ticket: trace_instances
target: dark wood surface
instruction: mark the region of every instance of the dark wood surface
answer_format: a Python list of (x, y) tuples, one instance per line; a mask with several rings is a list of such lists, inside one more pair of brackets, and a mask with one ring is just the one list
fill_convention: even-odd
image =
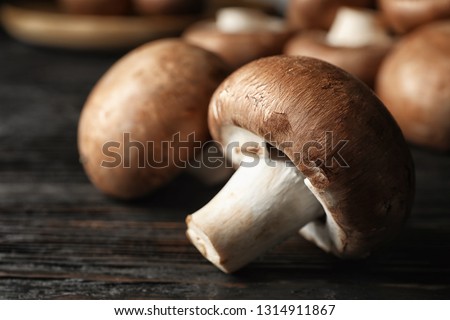
[(450, 299), (450, 156), (435, 154), (425, 150), (413, 149), (417, 173), (417, 197), (412, 215), (405, 229), (391, 245), (364, 261), (352, 262), (341, 261), (324, 253), (299, 237), (293, 237), (235, 275), (225, 275), (203, 259), (186, 240), (184, 218), (207, 202), (221, 187), (207, 187), (187, 175), (181, 176), (172, 183), (144, 200), (129, 203), (112, 200), (97, 192), (88, 181), (79, 165), (76, 144), (77, 121), (85, 98), (96, 81), (121, 54), (107, 55), (67, 52), (31, 47), (15, 42), (0, 32), (0, 298), (9, 299), (61, 298), (128, 299), (138, 298), (161, 299), (175, 298), (252, 299)]

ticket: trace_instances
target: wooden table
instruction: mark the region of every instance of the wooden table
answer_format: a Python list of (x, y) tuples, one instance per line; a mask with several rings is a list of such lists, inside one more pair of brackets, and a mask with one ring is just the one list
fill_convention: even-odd
[(341, 261), (324, 253), (299, 237), (293, 237), (235, 275), (225, 275), (204, 260), (186, 239), (184, 217), (207, 202), (221, 187), (208, 188), (186, 174), (144, 200), (129, 203), (112, 200), (99, 193), (88, 181), (78, 161), (76, 142), (77, 121), (84, 101), (94, 83), (120, 55), (90, 54), (34, 48), (15, 42), (0, 32), (0, 299), (80, 299), (124, 299), (135, 298), (166, 299), (179, 298), (196, 299), (450, 299), (450, 156), (435, 154), (419, 149), (413, 149), (417, 172), (417, 198), (412, 216), (403, 232), (390, 246), (364, 261), (354, 262)]

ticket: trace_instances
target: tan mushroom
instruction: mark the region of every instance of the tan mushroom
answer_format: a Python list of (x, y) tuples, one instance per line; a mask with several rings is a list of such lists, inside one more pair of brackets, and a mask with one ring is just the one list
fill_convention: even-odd
[(384, 102), (399, 124), (406, 138), (414, 143), (440, 150), (450, 150), (450, 21), (442, 21), (433, 23), (422, 27), (405, 36), (383, 62), (377, 81), (376, 91)]
[(417, 27), (437, 20), (450, 18), (450, 0), (378, 0), (378, 4), (386, 19), (395, 31), (399, 33), (405, 33)]
[(226, 8), (218, 11), (216, 21), (202, 21), (194, 25), (186, 30), (183, 37), (189, 42), (211, 51), (219, 55), (235, 69), (253, 60), (263, 57), (281, 53), (286, 42), (291, 35), (290, 31), (285, 24), (280, 18), (270, 16), (259, 10), (246, 8)]
[[(210, 104), (209, 125), (213, 137), (224, 145), (226, 153), (239, 168), (219, 194), (204, 207), (187, 218), (187, 236), (204, 256), (224, 272), (232, 272), (242, 267), (273, 246), (301, 230), (303, 236), (325, 250), (343, 258), (365, 257), (370, 251), (396, 234), (410, 212), (414, 187), (414, 171), (410, 153), (399, 128), (387, 110), (369, 88), (349, 74), (330, 64), (313, 58), (278, 56), (258, 60), (243, 67), (226, 79), (216, 91)], [(281, 157), (268, 157), (265, 141), (285, 154)]]
[(291, 27), (301, 30), (308, 29), (323, 29), (328, 30), (334, 21), (336, 13), (341, 6), (347, 6), (370, 7), (374, 4), (375, 0), (290, 0), (286, 12), (287, 18)]
[(207, 110), (209, 101), (213, 92), (229, 72), (228, 68), (223, 61), (212, 53), (179, 40), (170, 40), (157, 41), (143, 46), (131, 52), (114, 65), (101, 79), (91, 93), (82, 112), (79, 124), (78, 142), (81, 161), (90, 179), (97, 188), (109, 195), (121, 198), (131, 198), (141, 196), (166, 183), (179, 172), (193, 154), (209, 136), (207, 125)]
[(284, 52), (289, 55), (302, 55), (321, 59), (340, 67), (354, 75), (372, 87), (377, 73), (382, 61), (391, 48), (393, 43), (393, 39), (388, 34), (375, 11), (367, 9), (358, 9), (343, 7), (339, 9), (335, 20), (329, 32), (318, 30), (305, 31), (300, 33), (287, 42)]

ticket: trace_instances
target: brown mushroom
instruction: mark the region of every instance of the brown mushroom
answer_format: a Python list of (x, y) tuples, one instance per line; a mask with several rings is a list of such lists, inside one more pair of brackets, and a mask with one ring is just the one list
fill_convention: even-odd
[(143, 0), (132, 0), (135, 11), (141, 14), (150, 15), (156, 15), (191, 14), (196, 14), (201, 12), (204, 8), (205, 4), (205, 0)]
[(253, 60), (263, 57), (281, 53), (284, 45), (291, 35), (290, 31), (281, 19), (267, 15), (263, 12), (259, 10), (246, 8), (226, 8), (218, 11), (217, 17), (216, 21), (202, 21), (195, 24), (186, 30), (183, 37), (189, 42), (211, 51), (219, 55), (235, 69)]
[(395, 31), (399, 33), (405, 33), (417, 27), (431, 22), (437, 20), (450, 18), (450, 0), (378, 0), (379, 6), (385, 17), (388, 22)]
[(374, 4), (374, 0), (290, 0), (286, 12), (287, 18), (291, 27), (302, 30), (307, 29), (323, 29), (328, 30), (334, 21), (336, 13), (341, 6), (348, 6), (369, 7)]
[(109, 195), (121, 198), (131, 198), (141, 196), (169, 181), (183, 167), (187, 167), (187, 161), (208, 137), (207, 118), (208, 103), (213, 92), (228, 73), (228, 68), (223, 61), (212, 53), (179, 40), (170, 40), (157, 41), (143, 46), (131, 52), (113, 66), (98, 83), (90, 95), (82, 112), (78, 134), (78, 142), (81, 161), (90, 179), (97, 188)]
[[(320, 60), (304, 57), (277, 56), (258, 60), (243, 67), (227, 78), (216, 91), (210, 104), (209, 125), (212, 136), (223, 145), (227, 155), (239, 168), (222, 190), (204, 207), (187, 218), (187, 235), (202, 254), (224, 272), (234, 272), (268, 249), (301, 229), (301, 234), (324, 250), (343, 258), (363, 257), (376, 247), (397, 233), (411, 209), (414, 186), (414, 169), (408, 147), (396, 123), (380, 101), (369, 88), (341, 69)], [(283, 154), (271, 158), (266, 151), (268, 143)]]
[(118, 15), (123, 14), (127, 12), (129, 8), (129, 0), (58, 0), (59, 3), (63, 10), (69, 13), (76, 14), (108, 15)]
[(377, 72), (382, 61), (392, 46), (393, 40), (387, 33), (379, 18), (375, 12), (367, 9), (357, 9), (342, 7), (339, 10), (335, 20), (329, 32), (318, 30), (305, 31), (300, 33), (287, 42), (284, 52), (289, 55), (302, 55), (321, 59), (340, 67), (359, 78), (370, 86), (373, 86)]
[(405, 36), (388, 56), (381, 66), (377, 81), (376, 91), (384, 102), (399, 124), (406, 138), (412, 142), (421, 145), (442, 150), (450, 150), (450, 21), (442, 21), (433, 23), (422, 27)]

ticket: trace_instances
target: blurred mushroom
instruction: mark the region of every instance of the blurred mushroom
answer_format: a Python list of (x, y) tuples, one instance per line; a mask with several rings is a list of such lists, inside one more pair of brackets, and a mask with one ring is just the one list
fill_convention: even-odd
[[(236, 271), (273, 246), (301, 230), (303, 236), (325, 250), (343, 258), (365, 257), (370, 251), (396, 234), (410, 212), (414, 190), (414, 171), (410, 153), (399, 128), (387, 110), (369, 88), (344, 71), (328, 63), (313, 58), (278, 56), (258, 60), (243, 67), (226, 79), (216, 91), (211, 101), (209, 112), (209, 126), (213, 137), (225, 146), (226, 153), (236, 165), (240, 166), (224, 188), (204, 207), (187, 217), (187, 236), (203, 255), (225, 273)], [(282, 155), (269, 157), (266, 151), (267, 142)]]
[(289, 0), (286, 12), (287, 18), (289, 22), (289, 25), (295, 29), (301, 30), (308, 29), (323, 29), (328, 30), (334, 21), (336, 13), (341, 6), (348, 6), (369, 7), (374, 4), (374, 0)]
[(58, 0), (59, 3), (63, 10), (69, 13), (76, 14), (108, 15), (117, 15), (124, 14), (128, 11), (129, 7), (129, 0)]
[(166, 183), (180, 171), (208, 137), (207, 118), (207, 110), (209, 101), (213, 92), (228, 73), (228, 66), (215, 55), (207, 51), (179, 40), (161, 40), (143, 46), (131, 52), (114, 65), (101, 79), (91, 93), (82, 112), (79, 124), (78, 143), (81, 161), (88, 176), (95, 186), (106, 194), (121, 198), (131, 198), (141, 196)]
[(405, 33), (417, 27), (431, 22), (437, 20), (450, 18), (450, 0), (378, 0), (378, 4), (386, 19), (395, 31), (399, 33)]
[(287, 42), (284, 52), (289, 55), (300, 55), (314, 57), (328, 62), (340, 67), (359, 78), (372, 87), (380, 65), (382, 61), (392, 46), (393, 40), (387, 33), (378, 16), (375, 11), (364, 9), (355, 9), (342, 7), (339, 11), (333, 24), (329, 32), (322, 31), (318, 30), (302, 32)]
[(407, 139), (417, 144), (441, 150), (450, 150), (450, 21), (442, 21), (424, 26), (405, 36), (383, 62), (377, 80), (376, 91), (384, 102), (399, 124)]
[(281, 53), (284, 45), (291, 34), (287, 27), (282, 19), (268, 15), (259, 10), (244, 8), (226, 8), (218, 11), (216, 21), (203, 21), (196, 24), (186, 30), (183, 37), (189, 42), (216, 53), (229, 63), (232, 67), (237, 68), (253, 60), (263, 57)]
[(205, 0), (143, 0), (131, 0), (133, 4), (135, 11), (141, 14), (150, 15), (168, 15), (191, 14), (196, 14), (201, 13), (205, 6)]

